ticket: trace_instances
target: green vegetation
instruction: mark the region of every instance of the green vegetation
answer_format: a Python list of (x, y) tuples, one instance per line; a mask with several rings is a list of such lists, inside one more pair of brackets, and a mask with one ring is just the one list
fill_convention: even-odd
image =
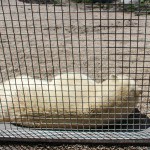
[(54, 4), (60, 4), (60, 0), (54, 0)]
[(140, 0), (140, 3), (138, 4), (128, 4), (124, 6), (124, 10), (127, 11), (131, 12), (135, 12), (135, 11), (139, 13), (140, 15), (143, 10), (144, 12), (149, 14), (150, 12), (150, 0)]
[[(137, 15), (146, 14), (150, 14), (150, 0), (140, 0), (140, 3), (138, 4), (121, 4), (121, 3), (116, 5), (116, 6), (115, 5), (111, 5), (111, 2), (109, 5), (108, 3), (102, 4), (97, 4), (99, 3), (95, 4), (99, 7), (95, 7), (96, 8), (101, 7), (101, 9), (111, 9), (109, 8), (117, 7), (117, 10), (129, 12), (136, 12)], [(73, 2), (80, 3), (91, 3), (94, 1), (92, 0), (72, 0)], [(94, 7), (92, 8), (94, 9)]]
[(71, 0), (77, 3), (92, 3), (92, 0)]

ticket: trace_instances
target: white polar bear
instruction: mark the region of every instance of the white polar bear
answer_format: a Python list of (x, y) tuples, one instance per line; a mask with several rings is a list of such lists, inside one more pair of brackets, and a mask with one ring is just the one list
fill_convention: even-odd
[[(0, 116), (0, 120), (3, 121), (10, 120), (10, 118), (9, 118), (11, 115), (8, 110), (9, 110), (10, 107), (19, 107), (19, 99), (17, 100), (18, 99), (13, 100), (13, 96), (16, 96), (18, 93), (18, 91), (25, 91), (30, 89), (31, 90), (36, 90), (36, 89), (41, 91), (44, 88), (48, 87), (48, 82), (44, 80), (40, 80), (36, 79), (36, 80), (29, 76), (23, 75), (22, 76), (18, 76), (14, 79), (11, 79), (6, 81), (2, 84), (0, 86), (0, 111), (1, 109)], [(16, 101), (18, 105), (14, 105), (16, 104)]]
[(12, 95), (12, 100), (14, 105), (9, 106), (10, 121), (19, 124), (29, 127), (37, 127), (48, 128), (46, 127), (55, 128), (92, 128), (103, 125), (118, 119), (127, 118), (136, 105), (138, 101), (138, 97), (141, 93), (141, 90), (136, 85), (134, 80), (130, 78), (125, 75), (110, 75), (108, 80), (105, 81), (101, 84), (95, 82), (91, 79), (84, 75), (77, 74), (73, 73), (57, 75), (49, 84), (48, 86), (43, 86), (43, 88), (32, 88), (25, 90), (18, 90), (16, 95)]

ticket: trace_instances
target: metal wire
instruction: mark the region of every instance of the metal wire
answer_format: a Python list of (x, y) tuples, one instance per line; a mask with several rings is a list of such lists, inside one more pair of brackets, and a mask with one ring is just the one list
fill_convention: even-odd
[[(135, 4), (135, 11), (132, 4), (121, 4), (117, 1), (104, 4), (86, 3), (86, 0), (81, 3), (69, 0), (50, 1), (44, 0), (19, 0), (1, 0), (0, 5), (0, 108), (0, 139), (10, 140), (11, 136), (13, 140), (25, 140), (30, 141), (30, 138), (34, 139), (46, 139), (49, 141), (63, 141), (67, 140), (87, 142), (86, 140), (97, 143), (106, 139), (109, 141), (119, 138), (129, 140), (136, 140), (140, 135), (140, 140), (144, 139), (149, 140), (148, 129), (150, 125), (149, 102), (149, 88), (150, 56), (149, 47), (150, 49), (150, 26), (149, 5)], [(129, 95), (125, 97), (127, 99), (127, 103), (123, 105), (124, 101), (124, 97), (120, 97), (119, 101), (121, 105), (117, 106), (118, 93), (123, 91), (117, 91), (118, 87), (117, 76), (114, 82), (115, 85), (113, 91), (111, 85), (111, 74), (116, 74), (127, 75), (135, 80), (135, 90), (142, 89), (142, 95), (139, 95), (139, 101), (137, 106), (134, 98), (130, 100)], [(108, 80), (108, 86), (102, 86), (103, 82)], [(125, 87), (124, 83), (126, 79), (122, 79), (121, 87)], [(126, 92), (131, 93), (128, 85)], [(142, 135), (146, 133), (147, 139)], [(120, 115), (120, 119), (116, 118)], [(114, 104), (112, 102), (113, 98)]]

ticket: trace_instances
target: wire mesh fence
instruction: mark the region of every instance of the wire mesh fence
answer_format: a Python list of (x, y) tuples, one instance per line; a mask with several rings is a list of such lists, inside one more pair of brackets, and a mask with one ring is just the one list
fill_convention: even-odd
[(63, 142), (67, 141), (74, 142), (120, 142), (116, 139), (123, 139), (129, 142), (148, 142), (150, 121), (149, 109), (150, 53), (150, 15), (149, 17), (150, 6), (148, 0), (142, 1), (115, 1), (61, 0), (1, 0), (0, 3), (0, 92), (0, 140), (11, 140), (44, 141)]

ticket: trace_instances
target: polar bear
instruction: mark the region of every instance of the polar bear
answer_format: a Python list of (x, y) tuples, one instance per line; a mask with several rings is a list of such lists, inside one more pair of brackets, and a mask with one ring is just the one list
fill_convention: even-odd
[(84, 75), (70, 73), (57, 76), (50, 82), (49, 82), (48, 86), (44, 86), (42, 91), (40, 87), (39, 89), (18, 90), (16, 95), (12, 95), (12, 100), (15, 107), (11, 106), (9, 108), (10, 121), (25, 126), (29, 127), (52, 128), (70, 128), (68, 129), (77, 128), (75, 129), (84, 128), (94, 128), (103, 125), (105, 125), (116, 120), (122, 119), (127, 117), (135, 107), (138, 102), (138, 98), (142, 91), (136, 85), (134, 80), (125, 75), (110, 75), (108, 79), (101, 84), (95, 82), (91, 79)]
[(18, 91), (25, 91), (31, 89), (31, 90), (35, 90), (37, 89), (41, 91), (41, 90), (47, 86), (48, 88), (48, 82), (46, 80), (42, 80), (36, 79), (36, 80), (29, 76), (23, 75), (22, 76), (18, 76), (14, 79), (11, 79), (6, 81), (2, 84), (0, 86), (0, 121), (5, 121), (10, 120), (10, 115), (9, 111), (8, 111), (10, 107), (19, 107), (19, 100), (18, 103), (17, 101), (18, 105), (15, 105), (15, 104), (17, 100), (13, 100), (12, 98), (18, 94)]

